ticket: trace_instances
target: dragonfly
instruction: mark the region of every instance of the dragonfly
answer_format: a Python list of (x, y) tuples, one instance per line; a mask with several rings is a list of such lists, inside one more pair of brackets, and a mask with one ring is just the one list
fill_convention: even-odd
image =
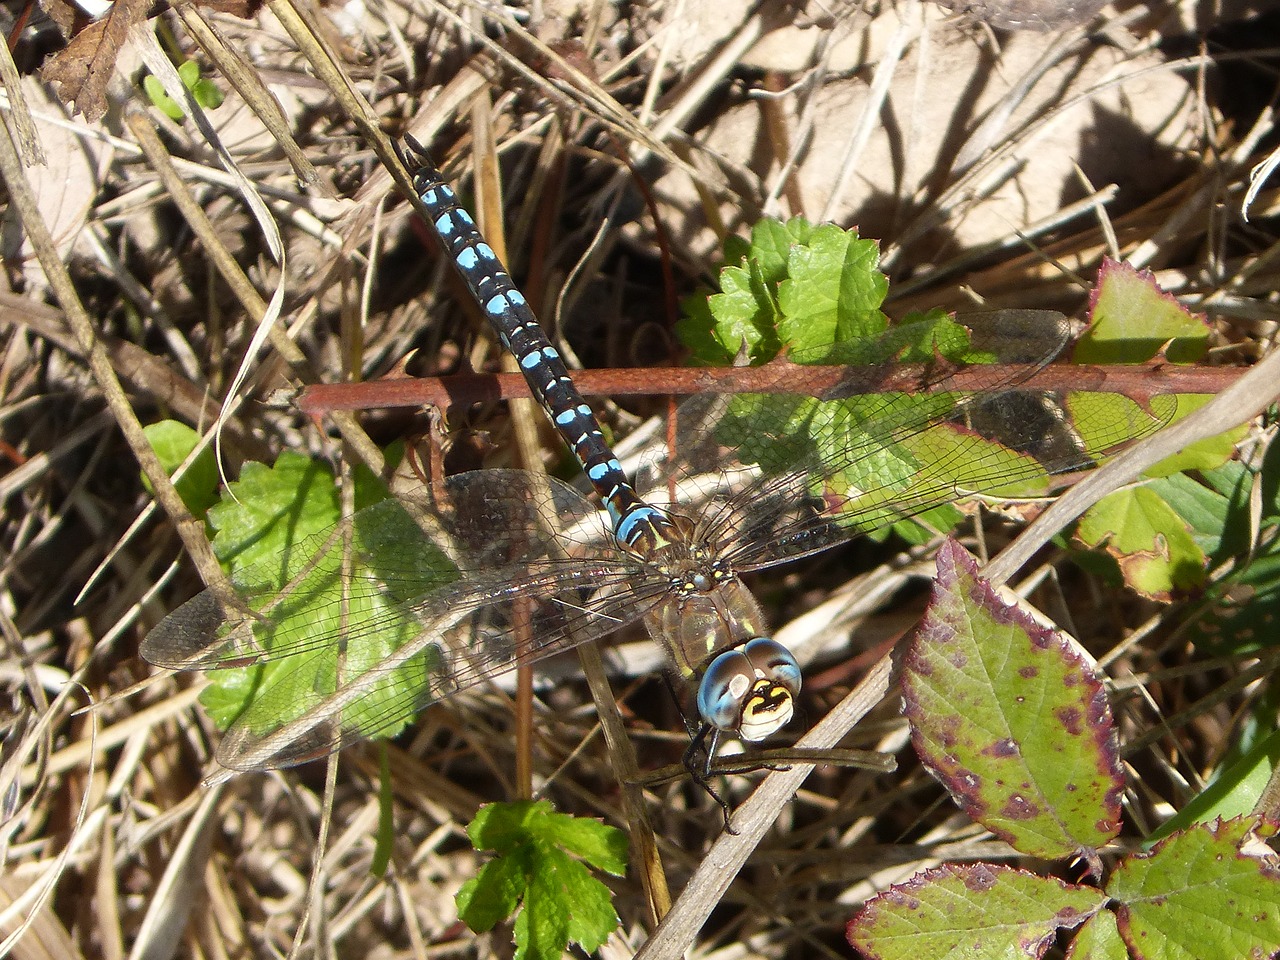
[[(142, 656), (155, 665), (181, 670), (256, 669), (256, 692), (216, 749), (217, 762), (233, 770), (258, 770), (306, 762), (367, 738), (394, 735), (421, 709), (515, 669), (640, 622), (663, 650), (672, 674), (693, 689), (697, 715), (685, 764), (704, 782), (723, 736), (761, 742), (785, 727), (795, 714), (803, 673), (792, 653), (768, 635), (764, 615), (741, 575), (806, 557), (871, 531), (942, 509), (968, 497), (1044, 490), (1051, 476), (1090, 468), (1122, 446), (1159, 428), (1168, 418), (1121, 397), (1091, 406), (1088, 430), (1043, 392), (1017, 387), (1060, 354), (1073, 336), (1068, 319), (1051, 311), (1007, 311), (957, 324), (949, 318), (792, 356), (750, 371), (750, 392), (701, 394), (680, 405), (663, 442), (627, 471), (512, 278), (424, 151), (411, 142), (416, 197), (466, 286), (581, 467), (595, 497), (542, 473), (489, 468), (448, 477), (410, 496), (384, 499), (274, 558), (233, 571), (234, 596), (209, 588), (170, 613), (143, 641)], [(959, 350), (1008, 361), (985, 370), (942, 359)], [(962, 367), (968, 375), (963, 390), (944, 389)], [(892, 392), (867, 392), (868, 383), (897, 385)]]

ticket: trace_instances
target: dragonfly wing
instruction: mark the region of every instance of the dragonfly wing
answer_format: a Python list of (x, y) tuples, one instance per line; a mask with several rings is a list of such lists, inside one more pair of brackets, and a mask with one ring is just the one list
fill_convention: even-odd
[(328, 532), (306, 539), (287, 553), (233, 572), (239, 597), (228, 602), (207, 590), (172, 613), (144, 640), (142, 654), (153, 663), (178, 669), (240, 669), (227, 682), (245, 701), (219, 755), (229, 767), (247, 769), (298, 762), (356, 739), (392, 732), (422, 706), (490, 677), (604, 634), (643, 614), (665, 584), (647, 582), (643, 569), (617, 549), (598, 509), (561, 483), (521, 471), (488, 470), (451, 478), (414, 501), (387, 500), (361, 511)]
[(578, 493), (553, 479), (514, 470), (490, 470), (458, 475), (411, 497), (382, 500), (320, 534), (304, 538), (279, 555), (232, 570), (235, 597), (225, 598), (208, 589), (167, 616), (146, 636), (140, 652), (148, 662), (173, 669), (218, 669), (272, 661), (331, 647), (337, 638), (353, 639), (406, 627), (417, 630), (417, 607), (472, 576), (485, 577), (497, 569), (532, 570), (546, 561), (613, 559), (618, 552), (598, 509)]
[(956, 372), (956, 364), (925, 365), (914, 381), (921, 392), (865, 393), (868, 384), (891, 379), (893, 369), (857, 363), (832, 380), (832, 362), (894, 355), (903, 334), (891, 330), (889, 340), (832, 349), (798, 359), (821, 361), (821, 373), (790, 367), (785, 391), (699, 397), (681, 406), (675, 464), (684, 478), (674, 491), (703, 521), (703, 539), (718, 544), (734, 569), (749, 570), (797, 558), (886, 525), (974, 495), (1035, 495), (1047, 492), (1048, 476), (1090, 468), (1132, 440), (1152, 433), (1168, 420), (1170, 411), (1155, 412), (1119, 396), (1056, 394), (1017, 387), (1061, 351), (1067, 334), (1064, 317), (1048, 313), (1049, 333), (1043, 344), (994, 323), (972, 342), (981, 353), (1008, 363), (968, 369), (971, 392), (937, 392), (934, 388)]
[(635, 567), (616, 561), (589, 566), (577, 564), (535, 574), (499, 569), (486, 579), (469, 578), (464, 589), (443, 592), (417, 607), (418, 632), (389, 652), (378, 656), (347, 643), (348, 656), (317, 648), (285, 661), (264, 676), (254, 696), (221, 743), (217, 760), (232, 769), (262, 769), (306, 762), (362, 739), (395, 735), (421, 709), (491, 678), (600, 637), (643, 614), (658, 599), (663, 587), (637, 585)]

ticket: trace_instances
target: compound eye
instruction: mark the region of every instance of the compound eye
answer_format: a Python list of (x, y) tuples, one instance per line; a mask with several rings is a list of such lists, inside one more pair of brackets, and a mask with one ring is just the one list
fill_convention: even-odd
[(724, 652), (714, 659), (705, 672), (698, 693), (698, 707), (703, 720), (720, 730), (735, 733), (749, 741), (763, 740), (790, 721), (794, 711), (794, 701), (801, 685), (801, 671), (793, 656), (784, 646), (767, 638), (754, 638), (743, 646)]
[(742, 650), (728, 650), (715, 658), (705, 671), (698, 689), (697, 702), (700, 715), (705, 722), (718, 729), (735, 733), (740, 726), (743, 704), (750, 691), (755, 680), (755, 669)]
[(743, 653), (759, 676), (769, 680), (783, 687), (794, 697), (800, 692), (802, 681), (802, 672), (792, 653), (783, 645), (769, 638), (757, 637), (748, 642), (743, 649)]

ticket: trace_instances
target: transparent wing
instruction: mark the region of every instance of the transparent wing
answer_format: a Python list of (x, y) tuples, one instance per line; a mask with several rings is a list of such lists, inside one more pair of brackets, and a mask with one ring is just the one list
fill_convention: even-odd
[[(1045, 311), (1024, 311), (1015, 319), (1002, 314), (987, 328), (975, 322), (974, 348), (1000, 365), (966, 367), (966, 392), (935, 392), (959, 369), (955, 363), (923, 363), (913, 376), (914, 392), (866, 393), (870, 384), (899, 381), (904, 333), (896, 329), (877, 342), (826, 350), (780, 372), (786, 391), (696, 397), (677, 409), (676, 454), (649, 476), (642, 492), (660, 502), (687, 501), (700, 522), (699, 539), (718, 546), (719, 553), (738, 570), (750, 570), (798, 558), (875, 529), (975, 495), (1022, 496), (1045, 494), (1050, 476), (1089, 469), (1130, 442), (1154, 432), (1173, 417), (1175, 403), (1151, 410), (1121, 396), (1020, 390), (1016, 387), (1053, 359), (1070, 339), (1065, 317)], [(658, 479), (664, 469), (681, 478), (676, 484)], [(804, 367), (812, 359), (821, 365), (811, 371)], [(837, 377), (830, 372), (850, 360)]]
[(417, 503), (387, 500), (363, 510), (325, 534), (305, 540), (288, 553), (234, 573), (238, 599), (225, 602), (209, 589), (170, 614), (146, 638), (141, 652), (151, 663), (177, 669), (239, 669), (231, 684), (244, 690), (244, 702), (217, 755), (220, 762), (233, 769), (259, 769), (303, 762), (359, 739), (394, 734), (424, 706), (499, 674), (608, 633), (645, 613), (666, 588), (616, 549), (597, 509), (561, 483), (521, 471), (488, 470), (450, 478)]

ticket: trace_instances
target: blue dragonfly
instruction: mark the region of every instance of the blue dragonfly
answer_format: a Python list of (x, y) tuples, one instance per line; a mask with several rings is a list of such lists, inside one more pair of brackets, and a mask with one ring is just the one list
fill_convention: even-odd
[[(761, 742), (788, 724), (795, 711), (802, 673), (792, 653), (768, 636), (764, 616), (740, 575), (805, 557), (886, 525), (924, 515), (974, 495), (1022, 493), (1053, 475), (1087, 469), (1120, 446), (1157, 428), (1166, 418), (1129, 402), (1094, 404), (1087, 431), (1039, 392), (1016, 387), (1059, 354), (1072, 337), (1067, 319), (1049, 311), (1002, 312), (960, 325), (942, 318), (743, 372), (751, 393), (698, 395), (677, 408), (671, 442), (626, 471), (505, 268), (423, 151), (413, 144), (417, 200), (469, 289), (580, 465), (603, 510), (586, 494), (543, 474), (492, 468), (449, 477), (414, 495), (384, 499), (274, 558), (232, 572), (238, 599), (208, 589), (169, 614), (145, 639), (141, 654), (154, 664), (175, 669), (256, 669), (256, 694), (223, 738), (216, 759), (230, 769), (253, 770), (303, 763), (361, 739), (396, 734), (420, 709), (509, 671), (640, 622), (664, 651), (674, 675), (694, 688), (698, 723), (685, 763), (704, 779), (723, 735)], [(987, 370), (944, 358), (959, 354), (1006, 361)], [(965, 371), (964, 390), (939, 390)], [(867, 394), (867, 384), (893, 384), (893, 392)]]

